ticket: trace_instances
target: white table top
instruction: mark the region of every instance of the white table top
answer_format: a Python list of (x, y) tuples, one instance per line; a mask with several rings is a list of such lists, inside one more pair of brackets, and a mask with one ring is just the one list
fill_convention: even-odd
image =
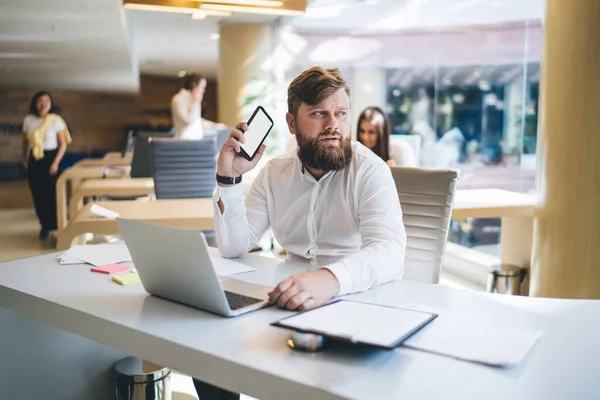
[[(80, 265), (60, 266), (54, 261), (59, 253), (0, 263), (0, 306), (134, 355), (165, 365), (212, 383), (265, 400), (274, 399), (422, 399), (445, 398), (526, 399), (599, 398), (600, 384), (593, 362), (600, 359), (600, 301), (540, 299), (487, 294), (407, 281), (398, 281), (352, 297), (357, 299), (389, 305), (417, 304), (428, 307), (463, 311), (494, 319), (505, 326), (538, 329), (545, 333), (520, 366), (503, 369), (489, 367), (405, 348), (388, 351), (382, 350), (328, 351), (312, 354), (296, 352), (286, 347), (288, 331), (270, 326), (271, 322), (291, 314), (282, 310), (270, 308), (229, 319), (147, 295), (140, 284), (123, 287), (111, 282), (108, 276), (89, 272), (89, 267)], [(307, 265), (248, 255), (242, 260), (259, 271), (236, 276), (252, 282), (274, 285), (288, 275), (304, 269)]]
[(469, 189), (467, 190), (457, 190), (455, 196), (452, 217), (454, 219), (461, 219), (470, 217), (475, 218), (516, 217), (533, 217), (534, 211), (534, 196), (527, 194), (514, 192), (498, 189)]

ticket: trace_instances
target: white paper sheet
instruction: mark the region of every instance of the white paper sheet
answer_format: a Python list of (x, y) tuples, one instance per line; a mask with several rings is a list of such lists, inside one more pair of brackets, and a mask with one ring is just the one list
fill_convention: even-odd
[(400, 339), (410, 334), (431, 318), (431, 314), (427, 313), (352, 301), (341, 301), (285, 319), (279, 322), (287, 327), (320, 333), (353, 341), (388, 347), (392, 346)]
[(213, 261), (216, 271), (219, 276), (227, 276), (254, 271), (256, 271), (256, 269), (230, 259), (226, 259), (221, 256), (217, 248), (209, 247), (209, 251)]
[(66, 253), (63, 253), (62, 255), (58, 257), (58, 260), (59, 264), (63, 265), (67, 265), (80, 264), (85, 263), (85, 262), (81, 260)]
[(97, 245), (77, 245), (72, 247), (58, 258), (60, 264), (74, 264), (87, 263), (96, 266), (107, 264), (113, 264), (132, 261), (131, 255), (125, 244), (99, 244)]
[(96, 204), (92, 204), (90, 210), (93, 214), (110, 219), (114, 219), (120, 216), (118, 213), (108, 209), (100, 206)]
[(479, 318), (478, 316), (464, 313), (428, 309), (430, 311), (438, 313), (438, 317), (425, 328), (407, 340), (404, 345), (413, 348), (464, 360), (500, 367), (519, 364), (524, 358), (542, 334), (543, 332), (503, 326), (494, 322), (493, 318)]

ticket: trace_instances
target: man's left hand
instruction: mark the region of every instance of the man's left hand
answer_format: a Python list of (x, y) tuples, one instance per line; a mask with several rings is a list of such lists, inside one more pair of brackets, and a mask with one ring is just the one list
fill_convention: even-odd
[(324, 304), (339, 293), (340, 287), (336, 277), (327, 269), (319, 269), (319, 270), (301, 273), (292, 276), (282, 281), (273, 291), (269, 293), (269, 303), (291, 310), (300, 310), (302, 311), (314, 308)]

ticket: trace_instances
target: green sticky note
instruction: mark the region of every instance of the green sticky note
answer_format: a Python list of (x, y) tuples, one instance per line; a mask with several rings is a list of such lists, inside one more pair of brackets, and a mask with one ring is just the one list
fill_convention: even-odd
[(122, 285), (125, 285), (141, 283), (138, 273), (127, 273), (129, 274), (124, 274), (113, 276), (112, 275), (112, 280)]

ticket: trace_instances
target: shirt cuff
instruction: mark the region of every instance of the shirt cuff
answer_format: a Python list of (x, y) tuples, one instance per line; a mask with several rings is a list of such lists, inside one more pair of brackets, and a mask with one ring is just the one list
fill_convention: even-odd
[(347, 294), (351, 292), (352, 284), (352, 278), (348, 271), (346, 265), (340, 262), (337, 262), (330, 265), (323, 267), (330, 271), (334, 275), (338, 281), (340, 287), (339, 292), (336, 296), (341, 296)]
[(228, 202), (238, 200), (243, 200), (244, 195), (243, 190), (242, 183), (231, 186), (223, 187), (218, 185), (214, 195), (213, 200), (217, 210), (219, 210), (219, 214), (222, 214), (218, 208), (218, 204), (219, 198), (222, 202), (224, 207), (224, 211), (222, 215), (228, 214)]

